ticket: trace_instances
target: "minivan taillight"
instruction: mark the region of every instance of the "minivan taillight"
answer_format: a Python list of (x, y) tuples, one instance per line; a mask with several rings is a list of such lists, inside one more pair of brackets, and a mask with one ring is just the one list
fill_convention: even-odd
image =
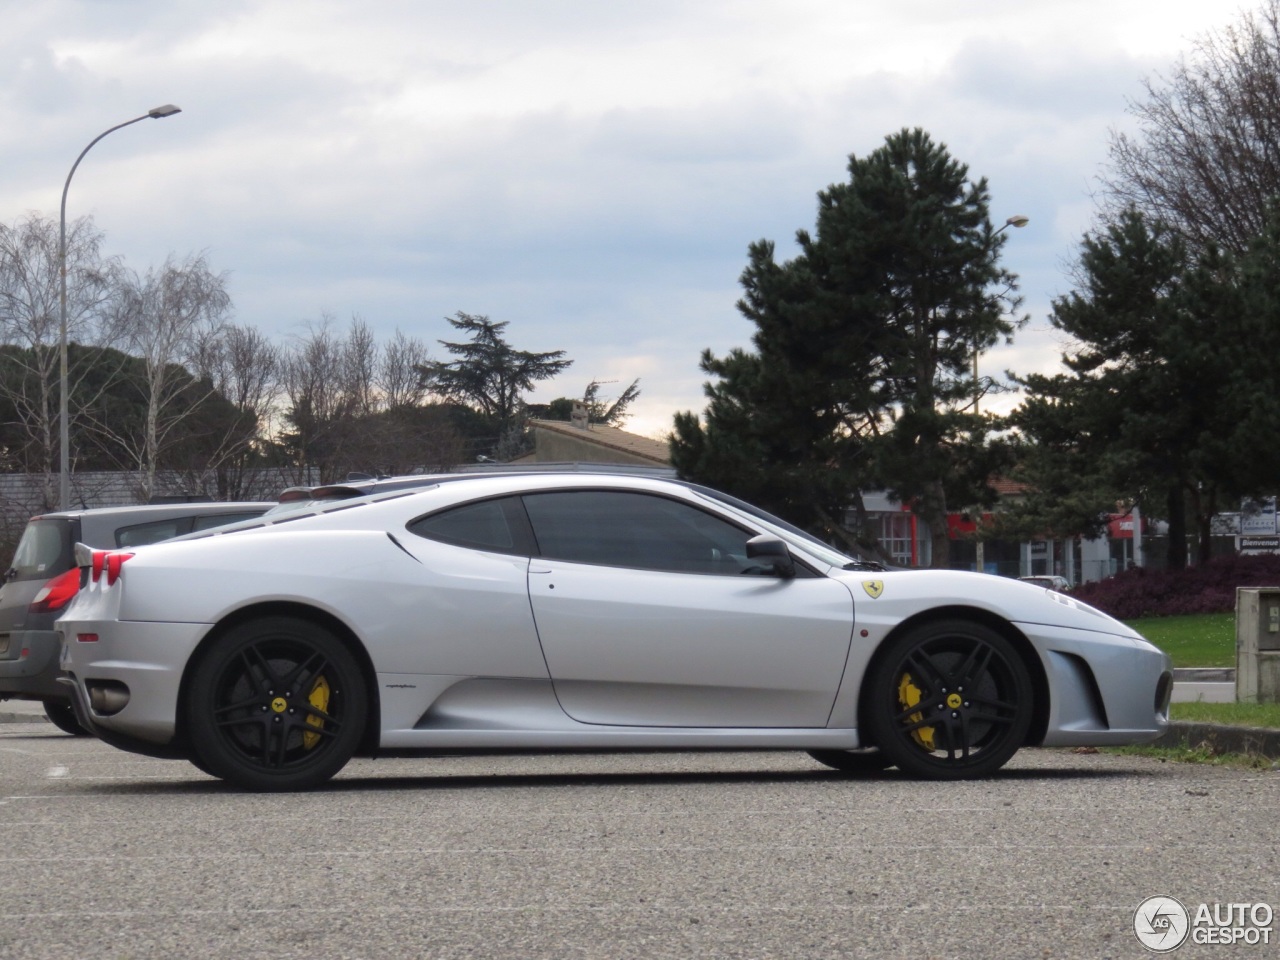
[(119, 577), (122, 564), (135, 555), (129, 552), (102, 550), (93, 550), (90, 565), (90, 582), (99, 582), (105, 573), (106, 586), (112, 586)]
[(80, 584), (80, 570), (73, 568), (46, 582), (33, 599), (29, 606), (30, 613), (44, 613), (57, 611), (66, 606), (79, 590)]

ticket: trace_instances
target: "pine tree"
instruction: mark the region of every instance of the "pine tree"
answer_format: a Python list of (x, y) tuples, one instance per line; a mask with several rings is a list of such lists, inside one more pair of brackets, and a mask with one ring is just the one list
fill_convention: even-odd
[[(848, 180), (820, 192), (816, 232), (798, 231), (799, 256), (780, 265), (768, 240), (751, 245), (739, 311), (755, 325), (754, 352), (734, 351), (722, 359), (704, 352), (701, 369), (719, 380), (706, 386), (709, 403), (702, 421), (688, 413), (677, 416), (672, 459), (682, 474), (755, 497), (799, 523), (834, 533), (832, 521), (848, 507), (859, 508), (863, 490), (886, 488), (927, 522), (934, 536), (933, 565), (947, 565), (947, 506), (990, 502), (995, 450), (984, 441), (993, 421), (977, 413), (972, 358), (1016, 329), (1006, 310), (1016, 307), (1015, 278), (997, 265), (1004, 238), (990, 226), (986, 180), (971, 181), (967, 168), (919, 129), (898, 132), (865, 158), (850, 157)], [(865, 543), (869, 532), (855, 531)]]

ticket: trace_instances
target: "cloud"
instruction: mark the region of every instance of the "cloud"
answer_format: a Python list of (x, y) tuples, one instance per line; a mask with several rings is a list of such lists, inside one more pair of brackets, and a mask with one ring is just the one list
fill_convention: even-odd
[[(77, 153), (100, 131), (166, 101), (184, 108), (176, 118), (140, 123), (99, 143), (76, 174), (69, 216), (93, 215), (113, 251), (140, 270), (174, 252), (206, 251), (213, 268), (229, 272), (239, 321), (283, 337), (302, 320), (359, 313), (383, 336), (398, 327), (430, 341), (449, 333), (442, 318), (460, 309), (511, 321), (511, 340), (530, 349), (565, 349), (579, 360), (562, 392), (577, 392), (598, 370), (623, 379), (643, 376), (641, 409), (655, 422), (702, 403), (698, 353), (748, 344), (751, 328), (734, 310), (748, 243), (771, 238), (784, 259), (794, 254), (794, 231), (813, 226), (817, 191), (845, 177), (848, 154), (864, 155), (901, 127), (922, 126), (991, 184), (993, 218), (1026, 213), (1032, 224), (1008, 237), (1004, 263), (1022, 276), (1028, 311), (1043, 328), (1052, 297), (1070, 286), (1062, 268), (1092, 218), (1091, 192), (1110, 128), (1125, 121), (1125, 101), (1192, 36), (1224, 19), (1201, 2), (1062, 0), (1047, 4), (994, 0), (981, 7), (927, 0), (875, 6), (838, 0), (648, 0), (643, 4), (605, 4), (580, 0), (387, 0), (362, 6), (334, 0), (122, 0), (45, 0), (8, 6), (0, 45), (0, 220), (11, 221), (29, 208), (55, 214), (62, 181)], [(1031, 370), (1053, 347), (1029, 329), (1010, 352), (1011, 365)]]

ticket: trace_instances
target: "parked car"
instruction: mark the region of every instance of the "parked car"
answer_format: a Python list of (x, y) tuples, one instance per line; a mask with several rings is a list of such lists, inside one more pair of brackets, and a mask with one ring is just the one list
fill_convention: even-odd
[(756, 508), (697, 485), (638, 477), (575, 474), (468, 477), (322, 505), (134, 550), (76, 549), (87, 582), (58, 623), (64, 639), (61, 661), (80, 721), (114, 746), (152, 756), (186, 758), (208, 773), (251, 790), (295, 790), (323, 784), (356, 755), (583, 750), (796, 749), (844, 772), (895, 765), (908, 775), (948, 780), (991, 774), (1024, 745), (1107, 745), (1149, 741), (1165, 730), (1172, 677), (1169, 658), (1123, 624), (1071, 598), (1005, 579), (958, 571), (872, 570)]
[(1018, 578), (1023, 582), (1056, 591), (1063, 592), (1071, 589), (1070, 581), (1063, 577), (1055, 575), (1035, 575)]
[(272, 504), (259, 502), (219, 503), (203, 502), (105, 508), (48, 513), (32, 518), (25, 527), (11, 563), (0, 585), (0, 699), (42, 700), (46, 714), (63, 731), (80, 735), (87, 732), (76, 722), (67, 688), (57, 683), (59, 636), (52, 626), (80, 587), (80, 572), (74, 562), (73, 547), (78, 541), (99, 548), (130, 548), (224, 523), (261, 515)]

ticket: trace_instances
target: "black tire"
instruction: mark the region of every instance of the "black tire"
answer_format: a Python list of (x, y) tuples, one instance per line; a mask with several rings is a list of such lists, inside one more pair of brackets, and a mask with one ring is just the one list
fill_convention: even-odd
[(369, 698), (361, 672), (350, 650), (328, 629), (303, 619), (271, 617), (241, 624), (215, 640), (201, 655), (191, 674), (186, 697), (186, 720), (196, 767), (242, 788), (255, 791), (287, 791), (313, 788), (331, 778), (349, 761), (361, 741), (367, 720)]
[(1024, 743), (1033, 714), (1032, 687), (1026, 666), (1010, 642), (987, 626), (965, 620), (948, 620), (924, 624), (897, 637), (881, 652), (868, 676), (864, 703), (870, 741), (877, 743), (889, 761), (910, 776), (938, 780), (986, 777), (1002, 767)]
[(76, 718), (72, 705), (67, 701), (54, 698), (42, 700), (42, 705), (46, 716), (57, 728), (65, 733), (75, 736), (92, 736), (91, 732), (82, 727)]
[(879, 773), (891, 765), (891, 761), (877, 748), (857, 750), (834, 750), (828, 749), (808, 751), (809, 756), (820, 763), (847, 774), (865, 776)]

